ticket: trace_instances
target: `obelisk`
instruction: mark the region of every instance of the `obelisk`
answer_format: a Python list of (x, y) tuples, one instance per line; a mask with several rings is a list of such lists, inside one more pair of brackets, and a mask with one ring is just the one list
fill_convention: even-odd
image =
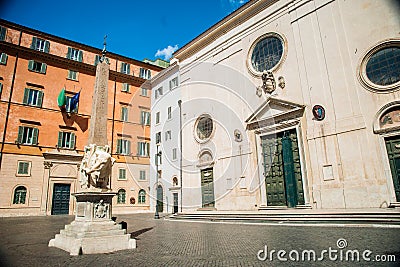
[(91, 116), (88, 142), (84, 150), (84, 155), (80, 167), (80, 188), (77, 193), (72, 194), (76, 199), (76, 205), (75, 220), (70, 224), (65, 226), (65, 229), (60, 231), (60, 234), (56, 234), (55, 238), (49, 241), (49, 246), (53, 247), (57, 247), (67, 251), (72, 255), (87, 254), (106, 253), (120, 250), (136, 248), (136, 240), (130, 238), (130, 234), (126, 234), (126, 229), (122, 229), (121, 225), (115, 223), (112, 219), (112, 199), (118, 193), (112, 192), (110, 182), (111, 171), (114, 160), (111, 155), (111, 150), (108, 145), (107, 136), (107, 116), (108, 94), (109, 61), (106, 57), (106, 36), (104, 42), (104, 46), (101, 59), (96, 68), (96, 76), (95, 85), (92, 103), (92, 112)]

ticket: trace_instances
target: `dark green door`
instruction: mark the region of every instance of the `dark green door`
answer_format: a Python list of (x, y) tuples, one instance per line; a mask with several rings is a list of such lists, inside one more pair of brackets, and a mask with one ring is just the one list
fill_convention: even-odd
[(163, 212), (163, 189), (161, 185), (158, 185), (157, 190), (157, 206), (158, 212)]
[(174, 202), (173, 209), (173, 213), (178, 213), (178, 193), (173, 193), (173, 202), (174, 200), (173, 204)]
[(214, 193), (213, 180), (213, 170), (214, 169), (210, 168), (201, 171), (201, 176), (202, 196), (202, 206), (205, 207), (214, 207), (215, 205)]
[(391, 137), (385, 138), (386, 147), (388, 155), (391, 170), (394, 187), (396, 197), (396, 201), (400, 201), (400, 136), (394, 136), (396, 137)]
[(294, 207), (298, 205), (304, 204), (304, 197), (301, 172), (301, 168), (299, 151), (296, 130), (294, 129), (278, 133), (275, 135), (269, 135), (261, 137), (262, 153), (264, 164), (264, 174), (266, 186), (267, 202), (269, 206), (281, 206)]
[(52, 205), (52, 215), (54, 215), (69, 214), (69, 210), (70, 190), (70, 184), (54, 184), (53, 196)]

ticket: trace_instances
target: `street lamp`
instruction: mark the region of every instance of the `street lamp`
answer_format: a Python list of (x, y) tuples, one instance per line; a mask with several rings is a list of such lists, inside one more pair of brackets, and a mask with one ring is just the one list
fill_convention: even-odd
[(159, 157), (161, 157), (162, 153), (163, 152), (159, 151), (159, 145), (157, 145), (157, 152), (155, 156), (156, 162), (156, 201), (155, 212), (154, 219), (159, 219), (158, 206), (158, 198), (159, 194), (158, 189), (158, 179), (159, 173), (158, 171)]

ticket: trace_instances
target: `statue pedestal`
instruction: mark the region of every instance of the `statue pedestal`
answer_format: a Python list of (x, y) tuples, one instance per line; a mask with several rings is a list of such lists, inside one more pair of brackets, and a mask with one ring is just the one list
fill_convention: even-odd
[(136, 240), (130, 238), (130, 234), (127, 234), (125, 229), (121, 229), (121, 225), (117, 224), (111, 219), (112, 215), (112, 198), (117, 194), (112, 192), (81, 192), (73, 194), (76, 198), (77, 204), (75, 219), (71, 224), (65, 226), (65, 229), (61, 230), (49, 243), (49, 247), (56, 247), (68, 251), (72, 255), (87, 254), (106, 253), (119, 250), (132, 249), (136, 248)]

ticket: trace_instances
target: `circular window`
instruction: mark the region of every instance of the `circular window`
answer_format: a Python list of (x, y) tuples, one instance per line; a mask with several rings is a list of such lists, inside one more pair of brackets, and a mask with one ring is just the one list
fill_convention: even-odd
[(388, 40), (376, 46), (372, 49), (364, 56), (360, 66), (360, 76), (362, 84), (367, 88), (380, 91), (397, 89), (400, 85), (400, 40)]
[(213, 131), (213, 122), (210, 116), (206, 115), (202, 115), (204, 116), (199, 117), (196, 127), (196, 134), (199, 140), (202, 141), (209, 139)]
[(274, 33), (271, 33), (258, 39), (253, 46), (251, 50), (251, 57), (250, 59), (251, 67), (255, 72), (260, 73), (267, 70), (271, 70), (275, 68), (281, 60), (283, 56), (284, 48), (284, 43), (282, 37)]

